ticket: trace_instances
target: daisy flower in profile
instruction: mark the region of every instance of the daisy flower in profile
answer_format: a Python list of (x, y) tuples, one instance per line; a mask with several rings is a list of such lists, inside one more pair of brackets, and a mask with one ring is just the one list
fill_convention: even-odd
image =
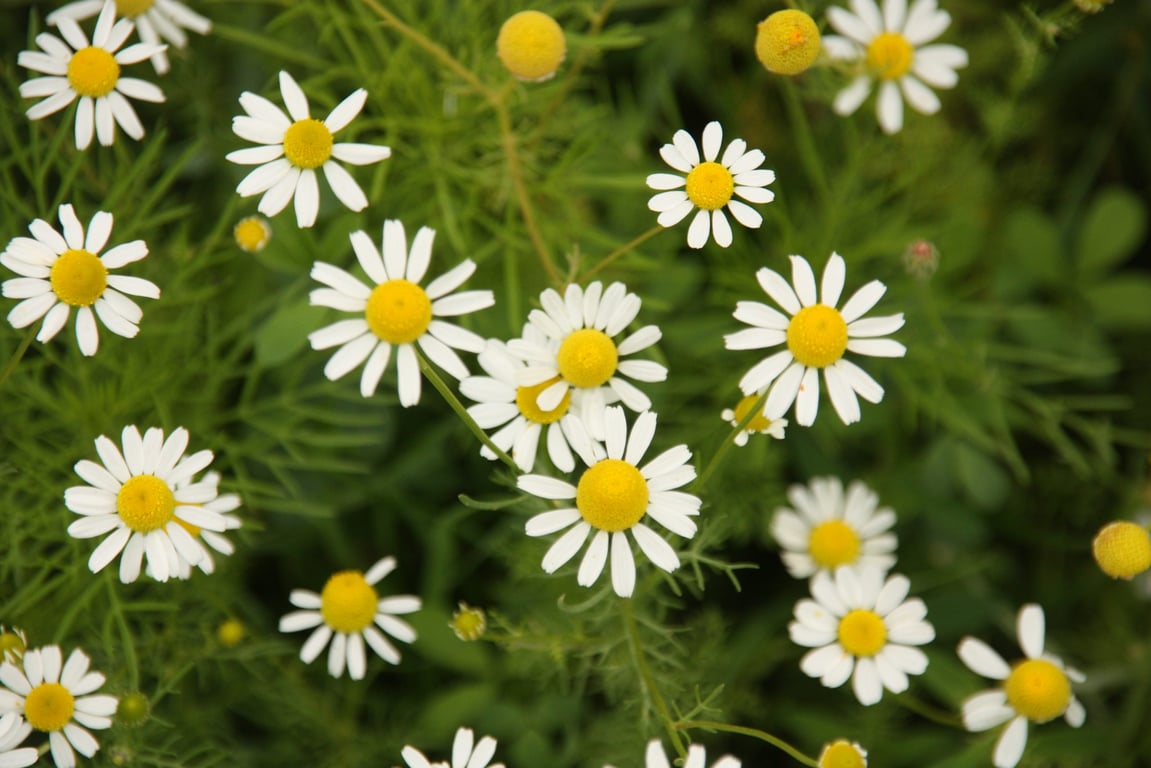
[(311, 664), (329, 643), (328, 670), (331, 676), (339, 678), (346, 667), (351, 678), (355, 680), (363, 679), (366, 671), (365, 642), (379, 656), (389, 663), (399, 664), (401, 654), (383, 633), (403, 642), (410, 643), (417, 639), (416, 630), (395, 615), (413, 613), (421, 608), (421, 598), (409, 595), (397, 595), (380, 598), (375, 586), (396, 568), (396, 559), (387, 556), (378, 561), (365, 573), (355, 570), (340, 571), (331, 576), (320, 593), (300, 589), (291, 591), (290, 602), (299, 609), (280, 618), (279, 630), (286, 633), (315, 628), (301, 649), (300, 658), (305, 664)]
[(27, 635), (23, 629), (14, 626), (10, 628), (0, 623), (0, 662), (5, 661), (18, 664), (28, 644)]
[(614, 340), (637, 317), (642, 301), (622, 283), (613, 283), (605, 290), (601, 282), (595, 280), (584, 289), (575, 284), (568, 285), (563, 296), (549, 288), (540, 295), (541, 308), (529, 312), (529, 324), (540, 332), (507, 342), (509, 351), (529, 365), (517, 375), (520, 387), (538, 388), (534, 405), (544, 412), (554, 411), (571, 395), (576, 412), (596, 441), (604, 439), (603, 415), (605, 406), (618, 400), (637, 413), (651, 409), (651, 400), (627, 379), (645, 382), (660, 382), (666, 379), (668, 369), (652, 360), (620, 360), (660, 341), (662, 331), (655, 325), (644, 326), (620, 341)]
[(316, 261), (311, 272), (312, 278), (327, 286), (310, 292), (310, 303), (360, 315), (352, 319), (343, 320), (309, 334), (311, 348), (319, 350), (340, 346), (323, 368), (326, 378), (334, 381), (364, 363), (359, 389), (364, 398), (373, 395), (395, 348), (397, 361), (399, 401), (405, 408), (419, 403), (421, 384), (416, 346), (433, 362), (459, 380), (468, 377), (468, 369), (452, 348), (478, 353), (486, 348), (483, 337), (439, 318), (464, 315), (494, 305), (494, 294), (489, 290), (455, 292), (476, 270), (476, 264), (469, 258), (421, 288), (430, 260), (435, 231), (423, 226), (414, 236), (409, 254), (404, 227), (399, 220), (385, 220), (381, 245), (383, 256), (363, 230), (351, 233), (350, 239), (359, 264), (373, 285), (369, 286), (339, 267)]
[(104, 674), (89, 670), (90, 659), (81, 649), (74, 649), (65, 663), (59, 646), (50, 645), (28, 651), (19, 666), (6, 662), (0, 665), (0, 711), (16, 712), (23, 717), (31, 728), (48, 734), (51, 755), (57, 768), (71, 768), (76, 765), (75, 751), (90, 758), (99, 750), (99, 743), (87, 729), (108, 729), (117, 708), (117, 699), (109, 695), (91, 695), (105, 683)]
[(185, 526), (188, 522), (207, 531), (224, 531), (228, 524), (223, 515), (210, 507), (218, 493), (214, 482), (186, 482), (209, 465), (214, 455), (209, 449), (184, 457), (190, 436), (184, 428), (176, 428), (165, 440), (163, 429), (149, 428), (142, 437), (135, 425), (124, 427), (121, 437), (123, 452), (104, 434), (94, 441), (102, 465), (86, 459), (76, 462), (75, 471), (88, 485), (69, 487), (64, 494), (66, 507), (82, 517), (68, 527), (69, 536), (83, 540), (108, 534), (91, 555), (87, 566), (96, 574), (122, 553), (119, 574), (122, 583), (133, 583), (139, 576), (142, 558), (147, 557), (147, 575), (161, 582), (179, 574), (181, 558), (192, 564), (198, 564), (205, 552)]
[(33, 238), (14, 237), (0, 256), (0, 264), (22, 276), (4, 282), (0, 291), (5, 298), (24, 299), (9, 312), (7, 319), (14, 328), (23, 328), (43, 317), (43, 322), (36, 338), (43, 343), (50, 341), (66, 324), (72, 308), (76, 307), (76, 334), (80, 351), (87, 356), (95, 355), (99, 344), (96, 317), (109, 331), (126, 338), (136, 337), (142, 313), (141, 308), (124, 294), (154, 299), (159, 298), (160, 290), (155, 284), (142, 278), (108, 273), (112, 270), (147, 257), (148, 249), (143, 240), (136, 240), (113, 247), (101, 256), (100, 252), (108, 242), (113, 224), (113, 215), (99, 210), (84, 229), (71, 204), (60, 205), (59, 214), (63, 235), (42, 219), (36, 219), (28, 226)]
[(250, 92), (242, 93), (239, 100), (246, 114), (233, 118), (233, 132), (241, 138), (262, 145), (230, 152), (225, 159), (240, 165), (259, 165), (238, 184), (237, 193), (242, 197), (263, 194), (257, 209), (267, 216), (276, 216), (294, 198), (297, 223), (300, 228), (311, 227), (315, 222), (319, 206), (319, 192), (316, 169), (321, 169), (336, 196), (349, 210), (360, 211), (368, 206), (367, 198), (352, 176), (338, 162), (365, 166), (381, 161), (391, 156), (390, 147), (356, 143), (335, 143), (333, 135), (347, 126), (362, 111), (368, 92), (360, 87), (335, 107), (322, 122), (311, 117), (307, 98), (298, 84), (286, 71), (279, 74), (280, 91), (288, 114), (268, 99)]
[[(740, 447), (745, 446), (751, 434), (766, 434), (777, 440), (785, 439), (785, 429), (788, 424), (788, 420), (780, 417), (769, 418), (762, 406), (758, 413), (752, 417), (734, 438), (734, 444)], [(721, 418), (733, 427), (738, 427), (749, 414), (764, 393), (760, 392), (745, 396), (732, 408), (724, 409), (721, 413)]]
[[(142, 42), (155, 45), (159, 50), (149, 57), (157, 74), (166, 74), (170, 69), (168, 57), (161, 42), (161, 38), (177, 48), (186, 48), (188, 41), (184, 28), (205, 36), (211, 29), (211, 21), (177, 0), (116, 0), (115, 5), (122, 17), (132, 20)], [(77, 0), (50, 13), (46, 18), (48, 24), (56, 26), (63, 17), (78, 22), (97, 15), (103, 8), (104, 0)]]
[(403, 748), (402, 756), (406, 764), (411, 768), (504, 768), (503, 763), (491, 763), (498, 741), (490, 736), (485, 736), (477, 743), (470, 728), (461, 727), (457, 730), (453, 743), (451, 764), (442, 762), (431, 763), (421, 751), (409, 745)]
[(945, 89), (953, 88), (959, 80), (955, 71), (968, 65), (968, 55), (964, 49), (948, 44), (925, 45), (940, 36), (950, 26), (951, 16), (938, 8), (936, 0), (914, 0), (909, 9), (907, 0), (884, 0), (882, 11), (875, 0), (851, 0), (852, 12), (839, 7), (830, 7), (827, 12), (828, 22), (840, 34), (823, 37), (823, 46), (831, 58), (855, 64), (858, 71), (853, 81), (835, 97), (833, 108), (838, 114), (846, 116), (856, 111), (871, 91), (874, 83), (878, 83), (877, 114), (880, 126), (888, 134), (898, 133), (903, 125), (903, 99), (918, 112), (930, 115), (939, 111), (941, 104), (931, 87)]
[[(659, 740), (654, 738), (648, 743), (645, 756), (645, 768), (672, 768), (672, 764), (669, 760)], [(706, 750), (702, 745), (690, 744), (688, 750), (688, 754), (683, 763), (683, 768), (706, 768)], [(720, 758), (711, 764), (711, 768), (740, 768), (742, 761), (732, 756), (728, 755)]]
[(818, 760), (818, 768), (867, 768), (867, 751), (857, 743), (848, 741), (844, 739), (840, 739), (826, 745), (822, 751)]
[(33, 764), (39, 759), (39, 753), (36, 748), (19, 746), (30, 734), (32, 729), (17, 712), (9, 712), (0, 717), (0, 765), (4, 768), (24, 768)]
[(967, 667), (984, 677), (1003, 682), (1002, 687), (974, 694), (963, 702), (962, 711), (964, 725), (970, 731), (984, 731), (1010, 721), (998, 739), (993, 756), (995, 768), (1013, 768), (1021, 759), (1027, 740), (1028, 721), (1043, 723), (1062, 715), (1071, 727), (1080, 727), (1085, 719), (1085, 709), (1071, 690), (1071, 682), (1083, 683), (1086, 677), (1076, 669), (1065, 666), (1058, 657), (1044, 653), (1045, 617), (1042, 606), (1028, 603), (1021, 608), (1017, 621), (1018, 640), (1025, 656), (1023, 660), (1010, 665), (988, 645), (974, 637), (965, 637), (958, 646), (958, 655)]
[(647, 411), (636, 418), (629, 435), (622, 407), (612, 406), (606, 410), (606, 455), (586, 436), (579, 421), (572, 424), (570, 443), (587, 467), (576, 485), (543, 475), (521, 475), (516, 483), (520, 489), (546, 500), (573, 500), (576, 506), (544, 511), (526, 522), (526, 534), (535, 538), (567, 529), (546, 552), (541, 565), (547, 573), (553, 573), (576, 555), (591, 534), (591, 541), (579, 567), (577, 583), (588, 588), (599, 578), (610, 556), (612, 588), (620, 597), (631, 597), (637, 574), (628, 532), (653, 564), (670, 574), (680, 566), (679, 557), (665, 539), (642, 522), (646, 515), (683, 538), (691, 538), (697, 529), (692, 517), (699, 514), (700, 498), (677, 490), (694, 479), (696, 474), (687, 445), (676, 445), (640, 466), (654, 436), (657, 414)]
[(830, 688), (840, 687), (851, 676), (856, 697), (865, 707), (880, 702), (884, 688), (900, 694), (909, 687), (908, 674), (921, 675), (927, 668), (927, 657), (917, 646), (931, 642), (935, 635), (932, 625), (925, 620), (926, 608), (919, 598), (906, 599), (911, 584), (903, 575), (886, 576), (876, 568), (843, 566), (833, 576), (826, 571), (817, 572), (810, 584), (813, 599), (800, 599), (795, 608), (795, 620), (788, 625), (792, 642), (812, 649), (800, 661), (801, 670), (810, 677), (820, 678), (823, 685)]
[(849, 565), (869, 566), (886, 573), (895, 563), (896, 535), (890, 532), (896, 518), (893, 509), (878, 506), (878, 495), (858, 480), (850, 482), (845, 495), (842, 483), (837, 477), (814, 478), (808, 485), (791, 485), (786, 495), (794, 508), (777, 508), (771, 523), (771, 533), (783, 549), (781, 557), (791, 576), (802, 580), (820, 571), (833, 572), (838, 566)]
[[(186, 530), (201, 548), (201, 559), (194, 564), (178, 553), (178, 564), (173, 576), (184, 581), (191, 577), (193, 564), (206, 574), (213, 574), (216, 566), (212, 551), (228, 557), (234, 553), (236, 547), (221, 533), (203, 529), (193, 523), (183, 520), (177, 514), (174, 519), (176, 523)], [(213, 471), (207, 473), (199, 482), (217, 489), (215, 498), (203, 505), (210, 511), (218, 513), (225, 522), (225, 532), (238, 529), (243, 526), (240, 518), (230, 513), (241, 507), (241, 500), (238, 494), (218, 494), (219, 473)], [(191, 478), (178, 485), (177, 490), (196, 482)]]
[(836, 309), (844, 286), (846, 269), (844, 259), (833, 252), (825, 268), (820, 289), (822, 301), (818, 300), (814, 274), (808, 261), (799, 255), (790, 256), (794, 289), (780, 274), (764, 266), (755, 274), (761, 287), (791, 318), (761, 302), (739, 301), (733, 317), (753, 327), (723, 337), (728, 350), (760, 349), (786, 344), (786, 348), (763, 359), (743, 376), (739, 385), (746, 395), (771, 387), (764, 411), (783, 414), (794, 402), (796, 419), (801, 426), (811, 426), (817, 414), (819, 395), (819, 373), (821, 369), (833, 407), (846, 425), (859, 421), (861, 414), (856, 394), (873, 403), (881, 402), (885, 390), (859, 366), (844, 357), (846, 352), (879, 357), (902, 357), (907, 349), (897, 341), (882, 338), (904, 325), (903, 313), (863, 319), (887, 290), (881, 281), (873, 280), (855, 292), (840, 311)]
[(647, 185), (658, 192), (648, 201), (648, 209), (659, 213), (658, 224), (664, 227), (674, 226), (695, 210), (697, 211), (688, 229), (687, 242), (691, 248), (702, 249), (711, 235), (721, 248), (732, 244), (732, 230), (723, 209), (727, 209), (741, 225), (755, 230), (762, 224), (762, 217), (757, 211), (734, 197), (756, 204), (771, 203), (775, 193), (765, 188), (776, 179), (773, 170), (759, 168), (766, 158), (758, 148), (747, 152), (744, 139), (731, 140), (717, 162), (724, 133), (719, 122), (713, 121), (703, 128), (702, 153), (689, 133), (681, 129), (674, 134), (673, 142), (660, 148), (660, 155), (671, 168), (685, 175), (658, 173), (647, 176)]
[(91, 43), (75, 21), (66, 17), (58, 20), (58, 29), (63, 39), (46, 32), (35, 37), (40, 51), (22, 51), (17, 58), (19, 66), (46, 75), (28, 80), (19, 86), (20, 95), (25, 98), (47, 97), (26, 111), (29, 120), (37, 120), (54, 113), (79, 99), (75, 121), (75, 144), (82, 151), (90, 145), (94, 131), (100, 145), (109, 146), (114, 142), (116, 123), (131, 138), (138, 140), (144, 136), (144, 129), (128, 98), (152, 102), (163, 102), (165, 97), (158, 87), (142, 79), (121, 77), (121, 67), (140, 62), (162, 50), (163, 46), (141, 42), (119, 50), (134, 28), (128, 19), (115, 20), (116, 6), (111, 0), (106, 0), (99, 14)]

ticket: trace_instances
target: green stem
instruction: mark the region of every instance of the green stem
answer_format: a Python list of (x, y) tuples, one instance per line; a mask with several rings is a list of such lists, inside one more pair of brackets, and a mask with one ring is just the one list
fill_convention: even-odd
[(626, 254), (665, 229), (661, 225), (656, 225), (610, 253), (601, 260), (597, 265), (580, 275), (576, 282), (583, 282), (609, 265), (618, 258)]
[(924, 702), (909, 694), (894, 694), (894, 699), (900, 704), (909, 710), (933, 722), (965, 731), (962, 721), (952, 713), (944, 711)]
[(815, 187), (825, 208), (830, 204), (830, 189), (817, 146), (814, 141), (808, 120), (794, 83), (789, 79), (783, 77), (781, 85), (789, 121), (797, 129), (793, 132), (796, 137), (801, 162)]
[(781, 739), (761, 730), (742, 726), (732, 725), (714, 721), (687, 721), (674, 724), (676, 729), (699, 728), (734, 733), (754, 737), (774, 746), (787, 754), (797, 761), (812, 768), (818, 768), (818, 762)]
[(642, 650), (642, 645), (631, 598), (620, 598), (619, 603), (632, 649), (633, 660), (641, 677), (643, 684), (651, 699), (679, 756), (684, 759), (687, 753), (686, 746), (667, 705), (659, 691)]
[(722, 460), (734, 443), (736, 437), (761, 411), (766, 401), (768, 394), (766, 390), (757, 400), (726, 438), (707, 465), (694, 484), (692, 488), (696, 492), (701, 491), (720, 464)]
[(1, 388), (7, 379), (15, 369), (25, 354), (35, 336), (36, 330), (30, 327), (13, 355), (5, 366), (0, 372), (0, 386)]
[(131, 632), (125, 619), (122, 607), (109, 569), (104, 571), (104, 580), (106, 585), (110, 603), (110, 612), (113, 614), (121, 636), (120, 654), (128, 668), (130, 689), (137, 690), (140, 684), (137, 656)]

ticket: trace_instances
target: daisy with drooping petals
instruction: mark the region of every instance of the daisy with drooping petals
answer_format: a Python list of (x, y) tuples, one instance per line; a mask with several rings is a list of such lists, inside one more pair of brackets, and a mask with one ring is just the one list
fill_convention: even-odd
[[(645, 755), (645, 768), (672, 768), (672, 764), (669, 760), (659, 740), (654, 738), (648, 743)], [(688, 752), (682, 768), (706, 768), (706, 749), (702, 745), (692, 744), (688, 748)], [(711, 764), (711, 768), (740, 768), (742, 762), (733, 756), (727, 755), (720, 758)]]
[(464, 315), (494, 305), (494, 295), (489, 289), (452, 293), (475, 272), (476, 264), (469, 258), (423, 287), (419, 285), (429, 266), (435, 231), (423, 226), (412, 240), (410, 256), (403, 225), (399, 220), (386, 220), (383, 227), (382, 256), (366, 233), (357, 230), (349, 236), (359, 264), (373, 284), (371, 288), (341, 268), (322, 262), (315, 262), (310, 276), (327, 286), (310, 292), (310, 304), (363, 315), (357, 318), (340, 321), (309, 334), (310, 345), (317, 350), (341, 346), (324, 367), (324, 375), (333, 382), (363, 363), (360, 390), (364, 398), (372, 396), (395, 348), (397, 360), (399, 401), (405, 408), (419, 403), (422, 386), (415, 344), (432, 361), (458, 380), (468, 377), (468, 369), (452, 348), (478, 353), (484, 350), (485, 340), (477, 334), (438, 318)]
[(879, 357), (902, 357), (907, 349), (897, 341), (881, 338), (904, 326), (903, 313), (866, 319), (861, 316), (873, 308), (887, 289), (876, 279), (856, 291), (840, 310), (835, 309), (844, 287), (846, 269), (844, 260), (834, 251), (824, 270), (820, 289), (822, 301), (818, 301), (815, 279), (810, 264), (800, 255), (791, 256), (794, 289), (780, 274), (764, 266), (755, 274), (761, 287), (791, 318), (760, 302), (739, 301), (733, 317), (754, 327), (724, 336), (726, 349), (758, 349), (786, 344), (786, 348), (760, 361), (743, 376), (739, 385), (746, 395), (771, 387), (765, 407), (766, 412), (783, 413), (795, 402), (795, 413), (798, 424), (810, 427), (817, 415), (819, 395), (819, 373), (821, 369), (833, 407), (845, 424), (857, 423), (861, 416), (857, 395), (874, 404), (883, 399), (884, 390), (872, 377), (844, 356), (846, 352)]
[(328, 671), (331, 676), (339, 678), (346, 667), (351, 679), (362, 680), (366, 671), (365, 641), (379, 657), (394, 665), (400, 662), (401, 654), (383, 633), (408, 644), (417, 639), (416, 631), (406, 622), (395, 616), (416, 612), (422, 607), (420, 598), (409, 595), (398, 595), (380, 598), (375, 586), (396, 568), (396, 558), (386, 557), (376, 562), (365, 574), (355, 570), (337, 572), (331, 576), (320, 594), (307, 590), (292, 590), (289, 601), (300, 610), (283, 616), (278, 624), (280, 632), (294, 632), (315, 628), (301, 649), (300, 660), (309, 665), (331, 641), (328, 659)]
[(585, 290), (575, 284), (568, 285), (563, 297), (553, 289), (546, 289), (540, 296), (542, 308), (529, 312), (529, 323), (542, 334), (508, 341), (508, 350), (529, 365), (519, 373), (519, 385), (537, 390), (535, 405), (543, 412), (553, 411), (571, 395), (573, 408), (594, 439), (602, 440), (604, 436), (603, 408), (618, 399), (634, 412), (650, 410), (651, 400), (625, 377), (643, 382), (658, 382), (666, 380), (667, 368), (653, 361), (619, 359), (654, 345), (662, 336), (656, 325), (644, 326), (617, 343), (614, 339), (638, 316), (641, 299), (617, 281), (604, 290), (602, 282), (594, 281)]
[(659, 192), (648, 201), (648, 209), (659, 213), (658, 224), (670, 228), (685, 218), (694, 209), (698, 210), (689, 227), (687, 238), (688, 246), (697, 249), (703, 248), (711, 235), (722, 248), (732, 244), (732, 229), (722, 209), (727, 208), (737, 221), (752, 230), (761, 226), (762, 218), (757, 211), (734, 197), (758, 204), (770, 203), (774, 198), (774, 193), (764, 188), (775, 180), (773, 170), (759, 168), (765, 160), (763, 152), (757, 149), (746, 152), (746, 142), (740, 138), (731, 141), (717, 162), (724, 134), (721, 125), (714, 120), (705, 127), (702, 137), (702, 161), (699, 149), (689, 133), (681, 129), (674, 134), (673, 143), (663, 145), (659, 154), (670, 167), (686, 175), (659, 173), (647, 176), (647, 186)]
[(700, 498), (676, 489), (688, 484), (696, 475), (687, 445), (677, 445), (639, 466), (654, 437), (657, 415), (647, 411), (636, 418), (629, 436), (623, 409), (617, 406), (606, 409), (606, 454), (584, 433), (581, 422), (573, 422), (570, 435), (571, 445), (588, 468), (581, 476), (577, 485), (542, 475), (523, 475), (518, 478), (519, 489), (548, 500), (574, 500), (575, 506), (541, 512), (526, 522), (526, 533), (534, 538), (567, 529), (543, 557), (542, 568), (551, 574), (574, 557), (594, 531), (579, 568), (577, 582), (587, 588), (598, 579), (608, 560), (610, 549), (612, 586), (618, 596), (630, 598), (635, 587), (636, 569), (628, 533), (656, 566), (669, 573), (680, 567), (679, 557), (665, 539), (642, 522), (646, 515), (678, 535), (690, 539), (697, 529), (692, 517), (699, 514)]
[(886, 576), (876, 568), (843, 566), (837, 569), (833, 576), (826, 571), (818, 571), (810, 583), (813, 599), (800, 599), (795, 608), (795, 620), (788, 625), (791, 641), (811, 649), (800, 662), (801, 670), (810, 677), (820, 678), (823, 685), (830, 688), (840, 687), (851, 676), (855, 695), (861, 704), (868, 706), (880, 702), (884, 688), (898, 694), (908, 689), (908, 674), (919, 675), (927, 669), (927, 656), (917, 646), (931, 642), (935, 635), (932, 625), (925, 620), (926, 608), (919, 598), (906, 599), (911, 584), (903, 575)]
[(119, 50), (133, 30), (133, 23), (127, 19), (115, 20), (116, 6), (111, 0), (106, 0), (98, 18), (91, 43), (74, 20), (61, 17), (58, 27), (63, 39), (46, 32), (38, 35), (36, 41), (42, 51), (21, 51), (17, 60), (21, 67), (47, 75), (25, 81), (18, 90), (23, 98), (47, 97), (26, 111), (28, 119), (37, 120), (61, 110), (79, 97), (75, 121), (75, 144), (82, 151), (90, 145), (94, 131), (100, 145), (109, 146), (114, 142), (116, 123), (131, 138), (138, 140), (144, 136), (144, 129), (128, 98), (152, 102), (163, 102), (165, 97), (158, 87), (142, 79), (121, 77), (121, 66), (140, 62), (162, 50), (164, 46), (140, 43)]
[(15, 712), (9, 712), (0, 717), (0, 768), (25, 768), (36, 763), (40, 755), (36, 748), (19, 746), (31, 733), (32, 727), (26, 723), (20, 715)]
[(69, 487), (65, 493), (65, 506), (82, 517), (69, 525), (68, 534), (81, 540), (109, 534), (94, 550), (87, 564), (93, 573), (99, 572), (122, 552), (119, 576), (123, 583), (135, 582), (139, 575), (143, 556), (147, 557), (147, 575), (161, 582), (179, 574), (180, 558), (197, 565), (205, 553), (180, 520), (208, 531), (224, 531), (228, 525), (224, 517), (210, 507), (218, 492), (214, 482), (187, 482), (211, 463), (214, 454), (208, 449), (184, 456), (190, 438), (186, 429), (177, 428), (165, 440), (163, 430), (152, 427), (141, 436), (136, 426), (130, 425), (122, 431), (123, 454), (110, 439), (102, 434), (95, 442), (102, 465), (85, 459), (76, 463), (75, 472), (90, 485)]
[(472, 729), (461, 727), (457, 731), (453, 741), (452, 756), (450, 764), (442, 762), (431, 763), (421, 751), (409, 745), (403, 748), (402, 757), (409, 768), (504, 768), (503, 763), (491, 763), (498, 741), (491, 736), (484, 736), (477, 744)]
[[(141, 41), (159, 48), (150, 58), (157, 74), (166, 74), (170, 68), (168, 57), (161, 42), (161, 38), (176, 48), (186, 48), (189, 39), (183, 30), (188, 29), (202, 35), (209, 34), (212, 22), (177, 0), (116, 0), (116, 8), (121, 16), (134, 22)], [(104, 0), (77, 0), (50, 13), (45, 19), (48, 24), (56, 26), (63, 17), (78, 22), (99, 14), (104, 4)]]
[(840, 739), (826, 745), (822, 751), (818, 760), (818, 768), (867, 768), (867, 752), (862, 746), (855, 742), (849, 742), (844, 739)]
[(836, 477), (814, 478), (809, 485), (792, 485), (786, 494), (794, 509), (784, 507), (776, 510), (771, 525), (771, 532), (784, 550), (781, 557), (791, 576), (802, 579), (821, 571), (832, 572), (840, 565), (857, 565), (872, 567), (886, 573), (895, 563), (896, 535), (890, 531), (895, 521), (895, 512), (888, 507), (878, 508), (878, 495), (858, 480), (850, 482), (845, 496), (842, 482)]
[(76, 308), (76, 335), (81, 352), (87, 356), (95, 355), (99, 344), (96, 317), (109, 331), (126, 338), (135, 338), (143, 312), (139, 306), (123, 294), (158, 299), (161, 291), (155, 284), (142, 278), (113, 274), (108, 272), (148, 256), (148, 246), (140, 239), (113, 247), (103, 255), (99, 255), (111, 235), (113, 215), (99, 210), (90, 221), (86, 233), (71, 204), (60, 205), (59, 214), (63, 235), (42, 219), (36, 219), (28, 226), (33, 238), (14, 237), (0, 256), (0, 263), (22, 276), (4, 282), (0, 291), (5, 298), (24, 299), (9, 312), (7, 319), (14, 328), (24, 328), (42, 317), (44, 321), (36, 338), (43, 343), (50, 341), (68, 321), (72, 306)]
[(939, 111), (941, 103), (930, 87), (945, 89), (953, 88), (959, 80), (956, 70), (967, 66), (968, 56), (964, 49), (948, 44), (925, 45), (940, 36), (950, 26), (951, 16), (938, 8), (936, 0), (914, 0), (909, 10), (907, 0), (884, 0), (882, 11), (875, 0), (850, 0), (853, 12), (837, 7), (828, 8), (828, 22), (840, 35), (824, 36), (822, 45), (831, 58), (857, 64), (858, 73), (852, 83), (836, 96), (833, 107), (839, 115), (849, 115), (856, 111), (871, 91), (873, 83), (878, 82), (877, 113), (880, 126), (888, 134), (898, 133), (903, 125), (903, 98), (919, 113), (931, 115)]
[(315, 222), (319, 206), (319, 192), (316, 169), (321, 168), (335, 195), (349, 210), (360, 211), (368, 206), (367, 198), (355, 180), (337, 161), (354, 165), (366, 165), (381, 161), (391, 156), (390, 147), (356, 143), (334, 143), (333, 134), (345, 128), (362, 110), (367, 98), (366, 89), (357, 89), (334, 108), (324, 121), (311, 118), (307, 97), (293, 78), (283, 70), (279, 74), (279, 85), (287, 114), (271, 101), (250, 91), (242, 93), (239, 100), (246, 115), (233, 117), (233, 132), (241, 138), (262, 145), (230, 152), (226, 157), (229, 161), (242, 165), (260, 165), (240, 182), (236, 192), (243, 198), (263, 193), (257, 209), (267, 216), (276, 216), (294, 198), (297, 223), (300, 228), (311, 227)]
[[(733, 441), (735, 445), (741, 447), (746, 445), (751, 434), (766, 434), (777, 440), (785, 439), (785, 429), (788, 424), (788, 420), (779, 416), (769, 417), (761, 406), (758, 413), (751, 418), (735, 437)], [(721, 418), (733, 427), (738, 427), (748, 415), (764, 393), (760, 392), (745, 396), (732, 408), (724, 409), (721, 413)]]
[(64, 664), (59, 646), (50, 645), (26, 652), (20, 666), (5, 662), (0, 667), (0, 711), (19, 712), (31, 728), (48, 734), (51, 754), (57, 768), (72, 768), (76, 765), (75, 752), (90, 758), (99, 750), (99, 743), (87, 729), (108, 729), (117, 708), (117, 699), (109, 695), (90, 695), (105, 683), (104, 674), (89, 671), (89, 658), (82, 650), (74, 649)]
[(1083, 683), (1086, 677), (1077, 670), (1067, 666), (1057, 657), (1044, 653), (1045, 633), (1045, 617), (1042, 607), (1036, 604), (1027, 604), (1020, 609), (1017, 622), (1017, 636), (1026, 659), (1010, 665), (988, 645), (973, 637), (965, 637), (958, 646), (958, 654), (966, 666), (982, 676), (1003, 682), (1003, 686), (972, 695), (961, 705), (964, 724), (969, 731), (984, 731), (1010, 721), (998, 739), (992, 760), (996, 768), (1013, 768), (1021, 759), (1027, 740), (1027, 722), (1043, 723), (1062, 715), (1071, 727), (1080, 727), (1085, 720), (1085, 709), (1071, 690), (1071, 683)]

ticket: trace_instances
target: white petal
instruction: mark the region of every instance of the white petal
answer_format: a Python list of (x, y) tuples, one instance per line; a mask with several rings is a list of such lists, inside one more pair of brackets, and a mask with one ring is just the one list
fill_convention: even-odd
[(1017, 633), (1021, 647), (1028, 659), (1036, 659), (1041, 657), (1043, 653), (1045, 634), (1045, 616), (1042, 608), (1036, 604), (1027, 604), (1021, 608), (1017, 621)]
[(1014, 768), (1021, 758), (1027, 741), (1027, 719), (1022, 716), (1018, 716), (1005, 728), (997, 741), (993, 756), (993, 765), (997, 768)]
[(871, 91), (872, 80), (865, 75), (860, 75), (837, 94), (833, 103), (833, 109), (838, 115), (845, 116), (850, 115), (858, 109)]
[(616, 531), (611, 534), (611, 575), (614, 592), (621, 597), (631, 597), (634, 591), (636, 576), (634, 557), (625, 531)]
[(903, 102), (897, 85), (891, 81), (886, 81), (880, 84), (876, 106), (879, 124), (885, 133), (892, 134), (898, 133), (901, 129), (903, 124)]
[(978, 674), (996, 680), (1005, 680), (1010, 673), (1010, 667), (1001, 656), (982, 641), (972, 637), (965, 637), (958, 646), (958, 655), (967, 667)]
[(690, 225), (687, 236), (687, 244), (694, 249), (701, 249), (706, 245), (711, 229), (711, 218), (706, 210), (701, 209), (697, 212)]
[[(581, 586), (588, 587), (594, 584), (602, 572), (609, 556), (609, 532), (598, 529), (589, 544), (579, 567), (577, 575), (577, 583)], [(574, 533), (575, 529), (567, 535)]]

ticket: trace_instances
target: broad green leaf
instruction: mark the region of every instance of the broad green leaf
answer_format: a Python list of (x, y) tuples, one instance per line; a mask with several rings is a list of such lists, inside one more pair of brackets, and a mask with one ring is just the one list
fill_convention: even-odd
[(1151, 278), (1144, 275), (1126, 273), (1092, 287), (1086, 293), (1099, 324), (1109, 328), (1140, 329), (1151, 328)]
[(1123, 189), (1110, 189), (1102, 192), (1096, 197), (1087, 213), (1080, 235), (1076, 252), (1077, 262), (1082, 269), (1089, 271), (1103, 271), (1115, 266), (1129, 256), (1145, 236), (1147, 220), (1146, 208), (1135, 195)]
[(254, 347), (258, 364), (264, 367), (276, 366), (290, 359), (304, 349), (307, 344), (307, 335), (322, 325), (324, 309), (303, 304), (291, 304), (273, 313), (260, 327), (256, 334)]
[(1001, 269), (1011, 272), (1023, 271), (1032, 281), (1048, 284), (1057, 282), (1063, 274), (1064, 260), (1060, 245), (1057, 229), (1051, 219), (1036, 208), (1026, 207), (1013, 211), (1005, 223), (1004, 249), (999, 258)]

